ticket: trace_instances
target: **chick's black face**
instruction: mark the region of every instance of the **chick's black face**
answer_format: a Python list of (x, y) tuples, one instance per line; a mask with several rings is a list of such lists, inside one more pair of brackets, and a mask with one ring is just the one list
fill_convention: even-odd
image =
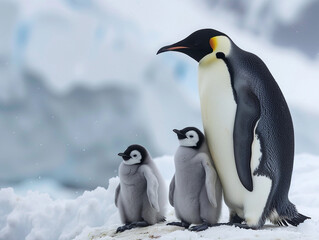
[(181, 130), (174, 129), (173, 131), (176, 133), (181, 145), (183, 146), (190, 147), (197, 149), (200, 148), (205, 139), (205, 137), (203, 133), (198, 129), (194, 127), (187, 127)]
[(118, 155), (122, 157), (124, 161), (126, 161), (133, 158), (139, 157), (138, 154), (142, 155), (141, 156), (141, 163), (142, 163), (147, 155), (147, 152), (145, 148), (140, 145), (134, 144), (132, 145), (131, 145), (122, 153), (118, 153)]
[(175, 129), (172, 131), (176, 133), (179, 140), (187, 138), (186, 134), (185, 133), (187, 132), (182, 132), (182, 130), (179, 130)]
[(183, 40), (174, 44), (163, 47), (156, 53), (158, 54), (164, 52), (171, 51), (175, 51), (183, 53), (189, 56), (198, 62), (204, 57), (209, 54), (213, 52), (213, 50), (210, 44), (210, 39), (216, 36), (226, 35), (214, 29), (203, 29), (195, 32)]

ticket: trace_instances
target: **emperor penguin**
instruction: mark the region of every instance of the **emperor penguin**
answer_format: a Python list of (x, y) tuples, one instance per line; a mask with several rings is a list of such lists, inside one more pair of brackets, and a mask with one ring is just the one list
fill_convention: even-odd
[(120, 182), (115, 193), (115, 204), (119, 209), (121, 220), (125, 225), (118, 228), (116, 232), (120, 232), (137, 227), (145, 227), (165, 220), (166, 194), (166, 189), (164, 181), (147, 150), (141, 145), (134, 144), (130, 146), (122, 153), (117, 154), (123, 158), (123, 160), (119, 167), (119, 174)]
[(174, 129), (173, 131), (176, 133), (179, 140), (180, 145), (177, 150), (174, 157), (175, 167), (175, 173), (170, 184), (169, 193), (169, 202), (175, 209), (176, 217), (182, 221), (169, 223), (167, 225), (175, 225), (187, 228), (192, 224), (202, 224), (200, 225), (191, 227), (191, 231), (201, 231), (206, 229), (210, 226), (217, 223), (220, 215), (221, 209), (222, 190), (220, 181), (212, 161), (203, 133), (198, 129), (194, 127), (188, 127), (181, 130)]
[(191, 34), (183, 40), (171, 45), (162, 48), (157, 52), (176, 51), (188, 55), (199, 63), (198, 72), (198, 83), (202, 118), (205, 134), (214, 163), (222, 184), (225, 202), (230, 210), (230, 223), (241, 227), (257, 229), (263, 226), (266, 219), (278, 225), (291, 225), (296, 226), (309, 218), (299, 213), (296, 208), (288, 198), (294, 159), (294, 129), (288, 106), (278, 85), (265, 64), (259, 57), (238, 47), (226, 34), (213, 29), (202, 29)]

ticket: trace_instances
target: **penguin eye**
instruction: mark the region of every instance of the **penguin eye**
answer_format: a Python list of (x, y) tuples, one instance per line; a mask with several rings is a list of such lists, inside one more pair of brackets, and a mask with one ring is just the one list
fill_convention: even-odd
[(191, 138), (193, 138), (193, 135), (188, 136)]
[(137, 157), (137, 154), (134, 154), (133, 157)]

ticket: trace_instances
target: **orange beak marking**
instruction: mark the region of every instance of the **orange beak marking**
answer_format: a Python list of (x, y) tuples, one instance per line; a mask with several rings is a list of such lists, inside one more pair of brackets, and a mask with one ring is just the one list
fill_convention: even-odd
[(181, 46), (175, 46), (177, 47), (173, 47), (166, 49), (169, 51), (181, 49), (185, 49), (189, 47)]

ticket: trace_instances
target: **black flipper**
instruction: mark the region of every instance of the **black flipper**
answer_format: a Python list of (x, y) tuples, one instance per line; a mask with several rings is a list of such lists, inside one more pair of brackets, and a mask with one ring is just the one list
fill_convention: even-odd
[(234, 152), (237, 172), (240, 180), (244, 187), (249, 191), (253, 191), (253, 186), (251, 170), (251, 148), (254, 137), (254, 129), (257, 122), (260, 117), (260, 105), (259, 101), (257, 97), (251, 90), (247, 88), (248, 89), (241, 89), (239, 94), (237, 94), (237, 108), (234, 126), (233, 138), (234, 142)]

